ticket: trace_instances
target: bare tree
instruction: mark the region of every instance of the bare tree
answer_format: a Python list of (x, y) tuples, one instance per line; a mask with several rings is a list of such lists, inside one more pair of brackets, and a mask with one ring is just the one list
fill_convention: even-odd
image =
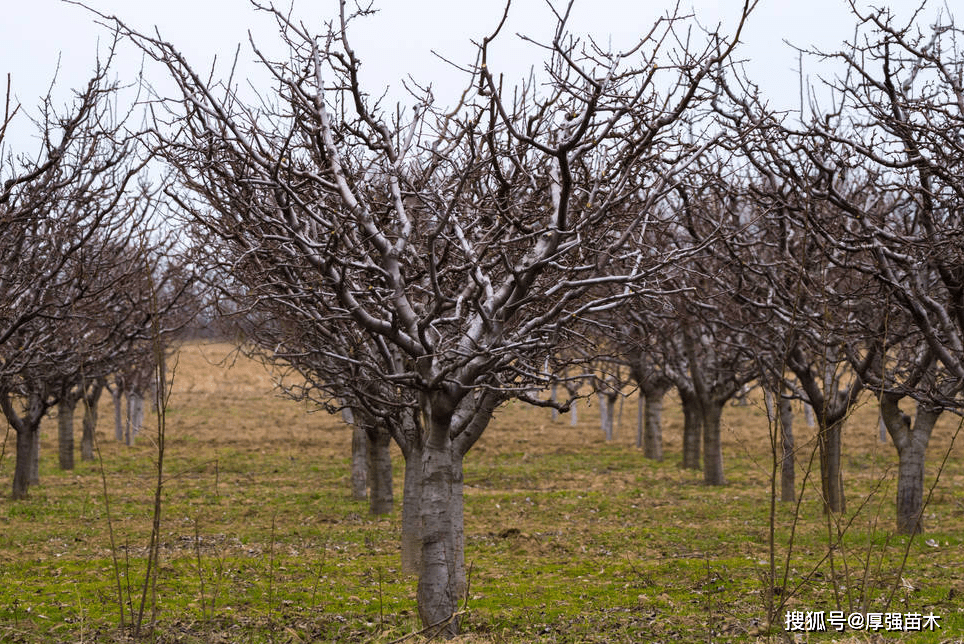
[[(536, 395), (551, 381), (543, 368), (546, 356), (573, 340), (572, 324), (653, 289), (653, 276), (691, 250), (643, 254), (637, 246), (644, 227), (663, 225), (656, 213), (682, 169), (714, 142), (713, 136), (682, 136), (676, 127), (695, 104), (710, 97), (703, 83), (711, 69), (725, 62), (733, 45), (713, 34), (700, 51), (679, 30), (679, 18), (661, 19), (636, 47), (613, 53), (566, 36), (566, 15), (560, 15), (548, 65), (549, 84), (526, 83), (510, 93), (485, 64), (486, 52), (499, 30), (485, 40), (462, 102), (452, 110), (437, 110), (427, 89), (416, 89), (414, 110), (385, 113), (362, 88), (359, 59), (349, 43), (349, 16), (343, 4), (341, 15), (319, 39), (285, 14), (273, 12), (291, 55), (274, 62), (253, 48), (276, 83), (254, 108), (235, 92), (233, 78), (217, 84), (198, 75), (172, 44), (119, 27), (169, 70), (183, 96), (156, 125), (157, 146), (184, 186), (170, 195), (208, 240), (217, 240), (217, 254), (258, 301), (269, 301), (299, 328), (312, 327), (331, 337), (349, 329), (361, 339), (314, 348), (341, 366), (334, 374), (357, 370), (358, 394), (374, 412), (399, 400), (417, 407), (416, 421), (389, 428), (407, 458), (417, 462), (421, 547), (418, 601), (422, 622), (457, 632), (456, 605), (466, 586), (462, 537), (461, 461), (484, 430), (495, 408), (510, 396), (545, 405)], [(419, 433), (414, 442), (403, 425)]]
[[(885, 426), (900, 435), (912, 427), (895, 408), (896, 399), (911, 397), (921, 402), (921, 433), (900, 459), (907, 473), (898, 483), (899, 499), (918, 497), (918, 466), (932, 426), (931, 414), (960, 407), (964, 318), (964, 273), (959, 269), (964, 252), (960, 243), (962, 179), (960, 130), (964, 97), (960, 76), (964, 62), (957, 44), (960, 30), (942, 19), (929, 29), (901, 23), (886, 9), (863, 10), (851, 6), (858, 26), (856, 38), (838, 51), (818, 54), (842, 62), (844, 73), (826, 83), (831, 95), (830, 104), (811, 101), (811, 116), (799, 125), (781, 122), (761, 108), (751, 92), (729, 92), (737, 108), (727, 115), (742, 125), (747, 119), (765, 125), (755, 131), (768, 133), (747, 144), (743, 151), (759, 173), (758, 192), (785, 215), (783, 226), (796, 241), (798, 274), (794, 312), (811, 329), (822, 329), (820, 343), (799, 344), (786, 356), (814, 410), (820, 427), (822, 466), (839, 462), (837, 428), (861, 389), (869, 386), (880, 399)], [(833, 510), (843, 490), (826, 489), (837, 478), (831, 473), (825, 490)], [(900, 531), (920, 529), (915, 519), (901, 511)], [(850, 385), (841, 389), (838, 378), (849, 371)]]
[(35, 159), (24, 155), (3, 159), (0, 189), (0, 332), (0, 401), (5, 415), (17, 433), (17, 457), (13, 488), (13, 498), (24, 498), (30, 481), (28, 467), (35, 460), (39, 421), (62, 393), (55, 381), (77, 370), (76, 356), (81, 345), (92, 346), (101, 341), (100, 336), (70, 333), (85, 307), (103, 293), (97, 281), (114, 265), (113, 245), (103, 242), (110, 237), (129, 235), (131, 212), (126, 196), (129, 183), (145, 162), (133, 155), (133, 144), (113, 117), (108, 102), (114, 88), (106, 82), (107, 65), (99, 66), (87, 87), (77, 93), (67, 115), (57, 113), (48, 95), (43, 104), (40, 125), (41, 148)]

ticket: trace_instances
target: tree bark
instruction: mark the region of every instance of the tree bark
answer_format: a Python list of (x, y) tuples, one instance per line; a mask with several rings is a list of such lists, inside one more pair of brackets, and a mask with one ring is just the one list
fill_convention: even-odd
[[(550, 386), (550, 398), (551, 402), (556, 403), (558, 402), (558, 385), (556, 382), (552, 382)], [(554, 422), (558, 421), (559, 417), (559, 412), (557, 408), (553, 406), (551, 409), (551, 420)]]
[(842, 455), (842, 436), (843, 418), (835, 418), (827, 419), (824, 414), (818, 414), (818, 446), (821, 468), (821, 482), (825, 512), (838, 513), (843, 513), (846, 507), (841, 465)]
[(928, 410), (919, 405), (912, 426), (909, 417), (903, 414), (898, 405), (899, 397), (886, 393), (880, 396), (881, 408), (881, 416), (898, 452), (897, 517), (896, 522), (897, 532), (901, 534), (915, 534), (923, 531), (924, 468), (926, 451), (933, 428), (942, 410)]
[(701, 469), (701, 447), (703, 428), (703, 421), (699, 409), (697, 400), (694, 393), (680, 389), (679, 390), (684, 418), (683, 437), (683, 461), (682, 465), (684, 469)]
[(570, 411), (570, 424), (573, 428), (578, 425), (578, 415), (577, 406), (578, 401), (573, 398), (578, 394), (580, 387), (580, 383), (573, 381), (567, 381), (563, 384), (571, 400)]
[(645, 404), (645, 395), (641, 387), (638, 390), (636, 426), (636, 441), (635, 446), (641, 449), (644, 445)]
[(38, 419), (36, 424), (31, 431), (31, 449), (28, 474), (30, 485), (38, 485), (40, 481), (39, 474), (39, 467), (41, 440), (39, 428), (40, 420)]
[(721, 419), (723, 403), (713, 400), (707, 400), (702, 403), (704, 465), (703, 469), (704, 475), (704, 482), (708, 485), (725, 485), (725, 480), (723, 466), (722, 443), (721, 438)]
[(44, 414), (48, 407), (44, 393), (32, 392), (28, 395), (24, 417), (19, 415), (14, 408), (10, 393), (3, 390), (0, 394), (0, 407), (8, 421), (16, 433), (16, 458), (12, 488), (12, 499), (17, 500), (26, 499), (30, 485), (39, 483), (39, 448), (40, 444), (39, 427)]
[(790, 399), (781, 396), (779, 406), (781, 453), (781, 502), (792, 502), (796, 501), (795, 492), (795, 465), (793, 427), (793, 413)]
[(352, 443), (350, 476), (352, 496), (353, 500), (362, 501), (367, 498), (368, 480), (368, 457), (370, 449), (368, 434), (360, 424), (356, 423), (352, 425)]
[(599, 401), (601, 430), (602, 429), (606, 442), (613, 440), (615, 419), (616, 403), (618, 399), (618, 393), (614, 391), (598, 391), (597, 396)]
[(59, 467), (63, 470), (74, 470), (74, 431), (73, 418), (78, 398), (68, 392), (63, 392), (58, 403), (58, 443)]
[(446, 423), (435, 418), (429, 418), (432, 426), (422, 454), (422, 498), (421, 502), (422, 546), (417, 596), (419, 613), (423, 625), (428, 626), (451, 620), (442, 631), (450, 636), (458, 634), (458, 620), (452, 618), (457, 608), (458, 576), (454, 516), (459, 505), (456, 499), (454, 454)]
[(420, 445), (412, 444), (405, 455), (405, 463), (402, 508), (401, 562), (403, 574), (412, 575), (419, 573), (420, 565), (422, 541), (420, 508), (422, 493), (422, 451)]
[(123, 393), (122, 386), (119, 380), (115, 382), (114, 389), (110, 389), (114, 411), (115, 433), (115, 440), (119, 442), (124, 441), (123, 409), (122, 410)]
[(94, 436), (98, 415), (98, 408), (99, 400), (103, 391), (104, 383), (103, 379), (97, 379), (86, 389), (83, 396), (84, 406), (84, 414), (82, 424), (81, 455), (81, 461), (94, 461)]
[(376, 426), (368, 433), (368, 479), (370, 486), (369, 502), (371, 515), (383, 515), (390, 514), (393, 509), (393, 480), (392, 465), (390, 453), (391, 438), (388, 432), (382, 428)]
[(127, 431), (125, 438), (127, 445), (133, 445), (135, 441), (136, 436), (140, 431), (143, 425), (144, 411), (144, 397), (142, 393), (137, 391), (129, 391), (127, 394), (127, 406), (128, 414)]
[(644, 456), (649, 459), (660, 461), (663, 459), (662, 418), (663, 398), (666, 391), (666, 387), (655, 387), (646, 389), (643, 395), (644, 403), (643, 413), (644, 417)]
[(16, 458), (12, 494), (13, 500), (21, 500), (27, 498), (29, 486), (32, 482), (30, 471), (37, 427), (26, 427), (22, 430), (16, 431)]

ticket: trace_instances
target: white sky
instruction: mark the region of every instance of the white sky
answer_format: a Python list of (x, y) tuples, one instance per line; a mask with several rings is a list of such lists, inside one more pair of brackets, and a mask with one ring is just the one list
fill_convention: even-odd
[[(452, 0), (380, 0), (380, 13), (357, 23), (350, 35), (353, 46), (363, 63), (363, 81), (372, 93), (389, 84), (399, 89), (399, 80), (410, 74), (422, 83), (433, 82), (440, 102), (449, 104), (462, 84), (450, 67), (432, 54), (432, 49), (459, 63), (473, 63), (476, 52), (471, 42), (491, 32), (501, 17), (504, 4), (499, 0), (459, 2)], [(0, 0), (4, 8), (0, 25), (0, 93), (5, 89), (7, 72), (11, 75), (12, 95), (30, 115), (54, 77), (59, 62), (55, 96), (62, 104), (69, 88), (83, 86), (90, 74), (98, 47), (110, 40), (107, 30), (95, 24), (92, 15), (81, 8), (56, 0)], [(253, 10), (247, 0), (87, 0), (89, 5), (105, 13), (117, 15), (134, 28), (149, 32), (156, 24), (164, 38), (184, 52), (197, 70), (206, 70), (215, 56), (226, 63), (241, 42), (241, 62), (252, 59), (247, 32), (269, 51), (279, 43), (273, 21)], [(797, 53), (783, 41), (831, 49), (853, 34), (853, 21), (848, 15), (846, 0), (811, 0), (805, 3), (782, 0), (761, 0), (742, 38), (735, 56), (746, 61), (747, 71), (781, 109), (798, 106)], [(655, 18), (675, 6), (670, 0), (577, 0), (570, 24), (571, 32), (592, 34), (601, 43), (611, 42), (615, 49), (630, 43), (650, 28)], [(541, 66), (543, 53), (515, 35), (521, 32), (545, 42), (556, 24), (544, 0), (514, 0), (508, 23), (490, 53), (489, 68), (504, 71), (506, 81), (521, 78), (532, 65)], [(680, 0), (683, 11), (692, 10), (704, 25), (712, 26), (722, 21), (722, 33), (731, 32), (743, 0)], [(324, 18), (335, 16), (336, 0), (295, 0), (296, 14), (322, 32)], [(134, 78), (141, 61), (136, 49), (126, 45), (114, 70), (121, 80)], [(21, 113), (7, 137), (7, 149), (23, 146), (30, 124)], [(893, 0), (888, 3), (901, 18), (907, 19), (918, 4), (917, 0)], [(145, 74), (154, 83), (164, 71), (149, 66)], [(804, 62), (804, 72), (817, 74), (817, 62)], [(564, 7), (564, 0), (553, 0), (556, 6)], [(287, 7), (288, 0), (279, 0), (278, 5)]]

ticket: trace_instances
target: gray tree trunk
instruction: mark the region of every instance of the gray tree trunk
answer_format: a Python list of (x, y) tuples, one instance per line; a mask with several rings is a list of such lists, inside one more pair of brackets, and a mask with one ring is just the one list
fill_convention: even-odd
[(115, 432), (115, 440), (119, 442), (124, 441), (124, 434), (123, 411), (122, 405), (123, 397), (123, 390), (120, 381), (115, 381), (114, 388), (110, 390), (114, 410)]
[(74, 414), (78, 400), (72, 393), (66, 392), (61, 397), (58, 403), (58, 444), (59, 466), (62, 470), (74, 470), (74, 426), (73, 422)]
[(701, 469), (701, 449), (703, 422), (695, 395), (691, 392), (679, 389), (684, 418), (683, 437), (683, 461), (682, 465), (684, 469)]
[(903, 414), (898, 405), (899, 397), (884, 393), (880, 398), (881, 406), (881, 416), (898, 452), (897, 519), (897, 531), (901, 534), (915, 534), (923, 531), (924, 468), (926, 451), (933, 428), (942, 410), (928, 410), (919, 405), (912, 426), (909, 417)]
[(417, 593), (419, 614), (423, 625), (429, 626), (449, 621), (443, 632), (451, 637), (458, 633), (457, 619), (452, 618), (457, 609), (458, 603), (459, 574), (457, 568), (458, 557), (454, 518), (459, 504), (456, 498), (456, 467), (452, 445), (448, 433), (448, 422), (428, 416), (432, 425), (422, 455), (422, 496), (421, 503), (422, 545), (419, 580)]
[(597, 395), (600, 411), (600, 424), (606, 441), (612, 441), (614, 433), (614, 429), (616, 405), (619, 393), (613, 391), (598, 391)]
[(29, 466), (29, 481), (31, 485), (36, 485), (40, 483), (39, 472), (40, 451), (41, 445), (41, 438), (39, 428), (40, 421), (38, 420), (35, 427), (31, 433), (31, 452)]
[(843, 418), (826, 420), (824, 414), (818, 414), (818, 445), (821, 468), (821, 483), (826, 512), (843, 513), (846, 507), (841, 465), (842, 459), (842, 438)]
[(137, 434), (142, 430), (144, 415), (144, 397), (142, 393), (137, 391), (129, 391), (127, 394), (127, 408), (128, 412), (127, 425), (125, 439), (127, 445), (133, 445)]
[(644, 444), (645, 403), (645, 395), (641, 387), (638, 390), (636, 426), (636, 439), (635, 446), (638, 448), (642, 448)]
[(383, 428), (377, 427), (368, 433), (368, 479), (370, 486), (369, 502), (371, 514), (376, 515), (390, 514), (393, 509), (393, 477), (390, 453), (391, 437)]
[[(578, 401), (573, 399), (570, 408), (570, 425), (573, 427), (577, 426), (578, 422)], [(564, 385), (570, 398), (571, 399), (578, 394), (580, 387), (580, 382), (566, 381)]]
[(420, 508), (422, 480), (421, 474), (422, 464), (422, 455), (421, 448), (414, 444), (409, 449), (409, 453), (405, 455), (404, 481), (402, 507), (401, 563), (403, 574), (410, 575), (417, 574), (420, 568), (421, 550), (422, 545)]
[(655, 387), (646, 390), (644, 397), (644, 451), (644, 456), (649, 459), (660, 461), (663, 459), (662, 418), (663, 400), (666, 391), (666, 387)]
[(85, 389), (83, 396), (84, 406), (84, 414), (82, 424), (81, 455), (81, 461), (90, 461), (94, 460), (94, 433), (96, 426), (98, 415), (98, 403), (104, 387), (104, 380), (98, 379)]
[[(552, 382), (550, 386), (550, 400), (554, 403), (558, 403), (558, 385), (556, 382)], [(558, 421), (559, 417), (559, 410), (552, 406), (551, 411), (551, 420), (554, 422)]]
[(362, 501), (367, 498), (368, 476), (369, 437), (364, 428), (359, 424), (354, 424), (352, 430), (351, 466), (350, 470), (352, 499)]
[(703, 462), (704, 482), (708, 485), (725, 485), (725, 480), (723, 466), (721, 431), (721, 419), (723, 403), (713, 400), (703, 401), (703, 412), (702, 416), (703, 424)]
[(793, 431), (793, 413), (790, 399), (781, 396), (779, 405), (780, 423), (780, 435), (782, 451), (781, 456), (781, 502), (792, 502), (796, 501), (795, 492), (795, 449)]
[[(781, 502), (795, 502), (795, 485), (794, 448), (792, 428), (793, 417), (791, 401), (778, 392), (775, 394), (764, 387), (764, 399), (768, 420), (776, 436), (773, 446), (775, 462), (779, 463), (781, 472)], [(775, 396), (779, 403), (774, 405)], [(776, 450), (779, 443), (779, 452)]]
[(0, 406), (4, 415), (16, 434), (16, 450), (12, 494), (13, 500), (21, 500), (27, 497), (29, 486), (39, 481), (37, 466), (39, 455), (39, 425), (46, 409), (44, 394), (32, 393), (28, 396), (27, 407), (23, 418), (16, 412), (9, 392), (0, 392)]
[(39, 432), (36, 426), (26, 426), (21, 430), (16, 431), (16, 458), (12, 494), (13, 500), (21, 500), (27, 498), (29, 486), (32, 482), (31, 471), (31, 466), (36, 436)]

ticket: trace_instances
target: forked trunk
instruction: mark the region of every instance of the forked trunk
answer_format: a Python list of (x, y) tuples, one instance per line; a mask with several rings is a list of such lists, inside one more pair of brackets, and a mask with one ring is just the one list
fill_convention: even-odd
[(926, 451), (933, 428), (942, 410), (928, 410), (919, 405), (912, 426), (909, 417), (904, 415), (898, 407), (896, 397), (885, 394), (881, 398), (881, 417), (891, 437), (898, 452), (897, 513), (897, 531), (901, 534), (915, 534), (923, 531), (924, 470)]
[(371, 514), (376, 515), (391, 514), (393, 507), (393, 490), (392, 467), (390, 452), (391, 438), (388, 432), (381, 428), (376, 427), (368, 436), (368, 478), (370, 485), (369, 501)]
[(367, 499), (369, 439), (366, 430), (357, 423), (353, 425), (352, 433), (351, 464), (350, 474), (352, 498), (358, 501)]
[(67, 394), (62, 396), (58, 403), (58, 441), (59, 467), (63, 470), (74, 470), (74, 434), (73, 419), (77, 401), (76, 397)]
[(897, 499), (897, 532), (901, 534), (915, 534), (923, 531), (922, 512), (923, 507), (924, 471), (924, 449), (912, 443), (899, 453)]
[(722, 444), (721, 437), (721, 419), (723, 404), (712, 400), (703, 402), (703, 417), (704, 481), (707, 485), (725, 485), (723, 466)]

